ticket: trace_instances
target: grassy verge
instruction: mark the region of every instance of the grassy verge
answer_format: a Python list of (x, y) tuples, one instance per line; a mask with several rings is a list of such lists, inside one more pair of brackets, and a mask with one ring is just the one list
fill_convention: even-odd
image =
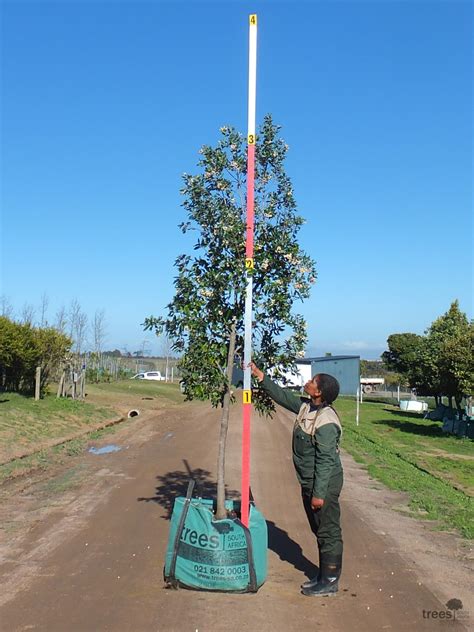
[[(57, 399), (53, 394), (49, 394), (39, 401), (13, 393), (0, 393), (0, 464), (0, 482), (4, 480), (36, 470), (41, 470), (54, 463), (62, 462), (65, 458), (78, 454), (83, 451), (88, 441), (98, 438), (108, 432), (113, 432), (114, 428), (104, 429), (94, 433), (95, 428), (103, 422), (116, 418), (129, 408), (149, 409), (148, 405), (154, 408), (182, 403), (184, 399), (177, 384), (125, 380), (120, 382), (86, 385), (87, 401), (82, 401), (63, 398)], [(34, 454), (20, 458), (14, 458), (34, 450)], [(50, 447), (52, 442), (67, 441), (55, 447)], [(73, 438), (80, 434), (80, 438)], [(147, 402), (141, 400), (153, 400)]]
[(122, 397), (134, 396), (139, 397), (149, 397), (162, 400), (167, 403), (183, 403), (184, 397), (181, 393), (178, 384), (174, 383), (158, 382), (138, 380), (123, 380), (118, 382), (91, 384), (87, 384), (87, 392), (93, 397), (101, 394)]
[(63, 398), (59, 399), (52, 395), (47, 395), (39, 401), (14, 393), (2, 393), (0, 397), (0, 462), (4, 462), (16, 455), (51, 441), (66, 438), (101, 422), (118, 415), (110, 408), (97, 406), (81, 401)]
[(359, 462), (367, 466), (369, 474), (392, 489), (406, 492), (409, 497), (409, 505), (414, 514), (425, 519), (436, 520), (440, 529), (455, 529), (468, 538), (474, 537), (474, 509), (473, 505), (474, 483), (474, 442), (468, 439), (461, 439), (442, 433), (440, 422), (425, 420), (420, 416), (401, 412), (393, 406), (365, 401), (360, 407), (360, 426), (355, 425), (355, 401), (347, 398), (340, 398), (337, 407), (342, 416), (344, 424), (343, 447)]
[[(94, 440), (98, 440), (107, 435), (115, 431), (115, 427), (112, 426), (88, 433), (80, 438), (71, 440), (54, 447), (41, 450), (29, 456), (22, 459), (15, 459), (6, 464), (0, 465), (0, 484), (12, 478), (33, 472), (43, 471), (54, 465), (59, 465), (65, 462), (68, 457), (76, 456), (84, 451), (89, 441)], [(69, 479), (73, 475), (67, 474), (65, 479)], [(125, 422), (126, 423), (133, 423), (133, 421)], [(68, 482), (64, 485), (69, 486)]]

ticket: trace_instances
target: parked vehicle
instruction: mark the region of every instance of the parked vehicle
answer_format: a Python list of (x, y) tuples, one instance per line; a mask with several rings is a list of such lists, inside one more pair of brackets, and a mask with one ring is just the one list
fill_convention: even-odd
[(159, 381), (165, 381), (165, 377), (161, 375), (161, 371), (150, 371), (148, 372), (142, 372), (135, 375), (131, 378), (130, 379), (150, 380)]
[(360, 383), (361, 387), (364, 393), (368, 394), (378, 389), (383, 386), (385, 382), (384, 378), (364, 377), (360, 377)]

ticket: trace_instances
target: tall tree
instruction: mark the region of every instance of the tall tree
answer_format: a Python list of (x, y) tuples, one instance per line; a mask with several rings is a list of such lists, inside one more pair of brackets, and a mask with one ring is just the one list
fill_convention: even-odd
[(106, 321), (105, 316), (105, 309), (97, 309), (94, 314), (91, 324), (94, 351), (99, 357), (102, 352), (107, 333)]
[(389, 350), (381, 355), (387, 367), (406, 376), (411, 387), (415, 387), (420, 394), (434, 396), (439, 403), (443, 396), (449, 397), (451, 406), (453, 397), (459, 410), (463, 396), (469, 395), (474, 390), (474, 370), (473, 349), (474, 325), (460, 309), (457, 299), (451, 305), (448, 311), (433, 322), (422, 337), (413, 333), (393, 334), (388, 338)]
[(40, 313), (39, 326), (42, 327), (47, 327), (48, 323), (47, 318), (47, 313), (49, 305), (49, 298), (46, 292), (43, 292), (40, 300), (39, 315)]
[(21, 315), (21, 322), (26, 325), (33, 326), (34, 324), (36, 312), (35, 307), (30, 303), (25, 302), (22, 308)]
[(76, 354), (80, 356), (83, 351), (86, 338), (87, 328), (87, 315), (83, 311), (77, 299), (73, 299), (70, 305), (68, 321), (69, 323), (69, 336), (73, 341), (74, 344), (73, 349)]
[(427, 332), (428, 349), (431, 357), (435, 358), (438, 372), (439, 391), (450, 399), (454, 398), (459, 410), (463, 396), (470, 394), (474, 388), (474, 367), (473, 346), (474, 328), (473, 323), (469, 321), (465, 313), (460, 310), (458, 301), (454, 300), (447, 312), (433, 322)]
[(421, 343), (422, 336), (412, 333), (398, 333), (389, 335), (387, 342), (389, 349), (382, 354), (382, 359), (387, 368), (398, 373), (409, 374), (416, 359), (417, 351)]
[(0, 296), (0, 315), (11, 320), (13, 319), (14, 315), (14, 310), (9, 298), (4, 294)]
[[(222, 406), (218, 467), (218, 518), (225, 517), (224, 494), (225, 451), (233, 369), (237, 357), (242, 357), (244, 328), (245, 276), (246, 144), (246, 138), (232, 127), (222, 127), (220, 141), (213, 147), (206, 145), (201, 148), (200, 172), (195, 175), (184, 174), (183, 205), (187, 213), (187, 220), (180, 225), (182, 233), (195, 232), (194, 255), (183, 254), (176, 259), (175, 295), (167, 309), (167, 316), (160, 318), (150, 317), (145, 320), (145, 329), (155, 329), (158, 334), (165, 333), (173, 342), (173, 349), (182, 355), (180, 366), (186, 397), (210, 400), (213, 406)], [(289, 147), (279, 136), (279, 128), (267, 114), (259, 131), (256, 144), (255, 191), (255, 240), (253, 282), (254, 293), (253, 334), (254, 357), (262, 366), (271, 367), (278, 373), (294, 366), (295, 358), (304, 351), (306, 333), (304, 319), (292, 310), (294, 301), (306, 299), (316, 276), (314, 261), (300, 249), (297, 236), (304, 219), (297, 214), (292, 185), (283, 165)], [(261, 410), (270, 410), (270, 400), (256, 397), (256, 405)]]
[(68, 322), (68, 315), (66, 307), (63, 304), (56, 313), (55, 329), (61, 333), (65, 335)]

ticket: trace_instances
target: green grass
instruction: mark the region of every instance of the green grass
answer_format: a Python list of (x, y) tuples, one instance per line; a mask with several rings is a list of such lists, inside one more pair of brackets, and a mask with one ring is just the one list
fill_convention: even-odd
[(64, 398), (58, 399), (52, 395), (47, 395), (39, 401), (14, 393), (1, 393), (0, 400), (0, 461), (4, 462), (15, 453), (28, 450), (35, 446), (50, 440), (65, 438), (83, 430), (86, 431), (89, 426), (117, 416), (113, 410), (103, 407), (98, 407), (86, 402)]
[[(47, 449), (41, 450), (27, 457), (20, 459), (15, 459), (0, 466), (0, 484), (8, 479), (27, 474), (33, 471), (37, 472), (44, 471), (54, 465), (60, 465), (66, 462), (69, 457), (76, 456), (84, 452), (89, 442), (93, 440), (99, 440), (105, 436), (112, 433), (116, 430), (115, 425), (98, 430), (92, 431), (79, 438), (71, 440), (59, 445)], [(62, 478), (52, 480), (51, 486), (58, 486), (65, 489), (74, 484), (77, 480), (77, 476), (69, 475), (66, 473)], [(134, 418), (123, 422), (123, 425), (134, 423)], [(81, 467), (79, 466), (72, 471), (77, 474), (81, 471)], [(50, 485), (47, 481), (46, 485)]]
[[(39, 401), (14, 393), (0, 393), (0, 464), (0, 482), (4, 480), (36, 470), (43, 470), (53, 463), (61, 463), (69, 456), (80, 454), (85, 448), (89, 440), (98, 439), (108, 433), (116, 431), (113, 427), (97, 431), (88, 430), (92, 426), (107, 420), (116, 418), (118, 414), (113, 408), (115, 404), (130, 400), (137, 402), (142, 398), (152, 398), (165, 405), (182, 403), (184, 399), (177, 384), (132, 380), (125, 380), (118, 382), (95, 384), (87, 384), (86, 391), (90, 399), (85, 401), (62, 398), (58, 399), (52, 394), (48, 394)], [(43, 447), (50, 441), (65, 439), (79, 433), (85, 433), (79, 438), (70, 440), (53, 448)], [(14, 459), (7, 463), (15, 454), (27, 453), (37, 446), (38, 451), (27, 457)], [(98, 401), (104, 401), (106, 405), (95, 405), (89, 401), (94, 399), (95, 394)]]
[(419, 415), (403, 414), (393, 406), (365, 401), (360, 407), (360, 426), (355, 425), (355, 401), (347, 398), (337, 400), (337, 408), (343, 417), (344, 431), (342, 445), (358, 462), (367, 465), (369, 474), (392, 489), (408, 493), (410, 508), (417, 516), (437, 521), (439, 529), (456, 529), (467, 538), (474, 538), (474, 512), (472, 496), (474, 492), (474, 442), (468, 439), (460, 439), (442, 433), (440, 422), (425, 420)]
[(99, 392), (126, 395), (135, 395), (141, 397), (151, 397), (164, 400), (167, 402), (180, 403), (184, 402), (184, 396), (181, 394), (178, 383), (157, 382), (140, 380), (129, 380), (115, 382), (92, 384), (87, 385), (86, 390), (92, 394)]

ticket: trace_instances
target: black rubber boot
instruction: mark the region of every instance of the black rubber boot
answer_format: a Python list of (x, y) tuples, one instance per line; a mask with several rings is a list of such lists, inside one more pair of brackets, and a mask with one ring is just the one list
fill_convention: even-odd
[(322, 558), (320, 564), (320, 570), (319, 579), (316, 583), (310, 582), (312, 585), (302, 588), (302, 593), (306, 596), (322, 596), (334, 594), (338, 592), (338, 582), (341, 574), (342, 566), (342, 557), (337, 558), (333, 558), (330, 560)]
[(318, 572), (318, 575), (313, 578), (309, 580), (308, 580), (301, 585), (301, 589), (305, 589), (312, 588), (319, 582), (320, 578), (320, 572)]

